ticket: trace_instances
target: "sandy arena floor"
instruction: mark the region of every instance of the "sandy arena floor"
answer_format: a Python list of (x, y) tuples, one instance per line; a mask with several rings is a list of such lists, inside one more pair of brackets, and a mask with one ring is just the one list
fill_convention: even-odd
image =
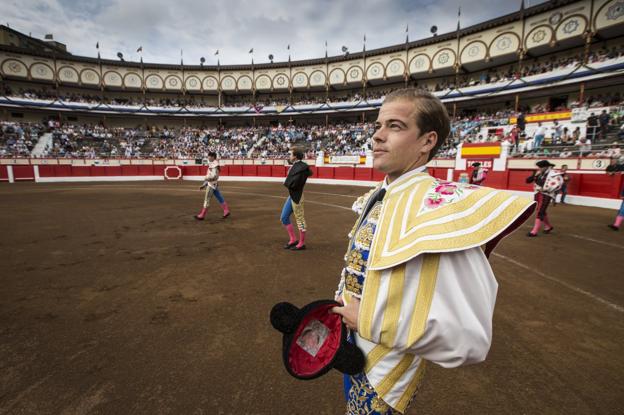
[[(0, 184), (0, 259), (1, 265), (0, 314), (0, 414), (341, 414), (344, 409), (341, 375), (335, 371), (313, 382), (296, 381), (285, 373), (280, 357), (281, 337), (269, 325), (268, 313), (274, 303), (287, 300), (299, 305), (333, 296), (354, 215), (349, 209), (355, 197), (366, 190), (358, 187), (307, 185), (308, 251), (284, 251), (285, 234), (278, 221), (286, 191), (279, 183), (223, 183), (222, 190), (232, 209), (232, 217), (224, 221), (215, 200), (204, 222), (192, 220), (203, 200), (195, 182), (111, 184)], [(550, 210), (555, 233), (530, 240), (524, 236), (529, 226), (504, 241), (490, 259), (500, 285), (495, 317), (493, 346), (486, 363), (452, 370), (429, 365), (425, 381), (408, 414), (612, 414), (624, 412), (624, 234), (607, 229), (616, 211), (572, 206), (558, 206)]]

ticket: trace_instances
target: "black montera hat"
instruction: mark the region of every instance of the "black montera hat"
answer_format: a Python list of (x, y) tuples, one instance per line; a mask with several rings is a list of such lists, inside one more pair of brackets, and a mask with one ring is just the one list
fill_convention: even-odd
[(551, 163), (547, 160), (541, 160), (537, 162), (536, 165), (541, 168), (546, 167), (554, 167), (555, 165)]
[(314, 379), (321, 376), (334, 368), (343, 373), (354, 374), (361, 372), (365, 364), (365, 358), (361, 350), (355, 345), (347, 341), (347, 330), (340, 315), (331, 312), (331, 308), (342, 305), (332, 300), (320, 300), (309, 304), (300, 309), (290, 303), (284, 302), (276, 304), (271, 310), (270, 321), (274, 328), (283, 333), (283, 362), (289, 374), (298, 379), (307, 380)]

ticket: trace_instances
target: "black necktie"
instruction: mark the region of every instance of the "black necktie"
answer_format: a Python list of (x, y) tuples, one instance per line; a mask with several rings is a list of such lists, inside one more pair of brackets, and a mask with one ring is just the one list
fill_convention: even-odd
[(382, 201), (386, 193), (386, 189), (382, 188), (373, 196), (366, 207), (365, 211), (364, 212), (363, 218), (366, 218), (370, 211), (376, 203)]

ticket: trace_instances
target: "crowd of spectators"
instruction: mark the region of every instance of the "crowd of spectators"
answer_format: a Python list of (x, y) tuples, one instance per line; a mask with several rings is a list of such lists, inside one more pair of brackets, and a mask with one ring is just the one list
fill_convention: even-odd
[[(339, 123), (327, 125), (301, 124), (223, 128), (201, 128), (193, 127), (171, 128), (163, 127), (109, 128), (99, 125), (59, 125), (50, 121), (47, 125), (25, 123), (3, 122), (0, 137), (0, 156), (28, 157), (39, 137), (45, 132), (51, 132), (52, 139), (40, 156), (55, 157), (82, 158), (118, 157), (131, 158), (175, 158), (190, 159), (205, 158), (209, 151), (215, 151), (223, 158), (231, 159), (250, 158), (278, 159), (287, 157), (289, 148), (294, 144), (301, 145), (308, 150), (308, 157), (315, 157), (320, 151), (334, 155), (364, 155), (371, 149), (374, 123)], [(520, 124), (510, 124), (510, 118), (518, 115), (511, 111), (501, 111), (493, 113), (460, 114), (452, 122), (451, 134), (438, 153), (439, 158), (455, 158), (460, 143), (508, 143), (511, 157), (613, 157), (612, 141), (624, 138), (623, 114), (617, 112), (595, 116), (598, 128), (592, 131), (588, 126), (582, 131), (580, 125), (568, 122), (541, 123), (533, 124), (531, 130), (522, 128)], [(614, 132), (606, 136), (610, 126)]]
[(370, 147), (370, 138), (375, 130), (371, 123), (342, 123), (325, 126), (315, 125), (282, 125), (251, 127), (217, 128), (197, 128), (193, 127), (171, 128), (164, 127), (141, 128), (109, 128), (99, 125), (76, 125), (48, 122), (47, 124), (3, 123), (0, 138), (0, 155), (7, 157), (28, 157), (39, 135), (49, 131), (51, 140), (42, 153), (41, 157), (80, 158), (119, 157), (130, 158), (184, 158), (188, 159), (205, 158), (208, 152), (215, 151), (223, 158), (233, 159), (238, 158), (287, 158), (289, 149), (294, 143), (308, 149), (308, 156), (313, 157), (321, 151), (335, 155), (364, 155)]
[(45, 130), (45, 125), (36, 123), (28, 123), (6, 122), (2, 121), (0, 124), (0, 157), (9, 156), (28, 157), (36, 144), (40, 136)]

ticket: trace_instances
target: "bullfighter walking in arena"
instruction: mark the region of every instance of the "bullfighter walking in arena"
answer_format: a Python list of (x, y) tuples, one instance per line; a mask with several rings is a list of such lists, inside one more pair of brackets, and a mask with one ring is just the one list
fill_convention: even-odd
[[(288, 189), (289, 195), (284, 204), (281, 215), (281, 222), (287, 230), (289, 237), (289, 241), (284, 247), (285, 249), (298, 250), (305, 250), (306, 224), (304, 214), (304, 202), (303, 191), (308, 177), (312, 175), (312, 172), (307, 164), (303, 160), (304, 152), (299, 149), (292, 149), (290, 155), (290, 162), (293, 163), (289, 171), (286, 179), (283, 185)], [(297, 241), (293, 225), (290, 220), (290, 216), (294, 213), (299, 233), (299, 238)]]
[(551, 201), (555, 199), (556, 194), (561, 188), (563, 184), (563, 176), (558, 172), (552, 169), (555, 165), (546, 160), (541, 160), (535, 164), (539, 168), (530, 176), (526, 180), (527, 183), (533, 183), (535, 194), (534, 199), (537, 203), (537, 212), (534, 226), (527, 236), (532, 237), (536, 237), (543, 224), (544, 226), (544, 233), (550, 233), (554, 228), (550, 222), (548, 217), (547, 210)]
[[(620, 193), (620, 197), (623, 199), (621, 204), (617, 215), (613, 224), (608, 225), (611, 229), (618, 232), (621, 226), (624, 221), (624, 186)], [(611, 159), (610, 165), (607, 168), (607, 174), (612, 175), (624, 172), (624, 164), (618, 163), (617, 159)]]
[(428, 92), (415, 89), (396, 90), (387, 96), (379, 112), (373, 137), (374, 167), (387, 175), (384, 181), (356, 201), (353, 207), (359, 217), (353, 229), (336, 297), (343, 306), (333, 308), (350, 330), (350, 338), (366, 355), (365, 370), (353, 376), (345, 375), (344, 387), (348, 414), (403, 414), (415, 395), (423, 377), (426, 361), (448, 368), (484, 361), (490, 347), (492, 336), (492, 319), (498, 286), (487, 257), (498, 242), (518, 227), (531, 215), (534, 205), (532, 201), (504, 191), (436, 179), (426, 173), (426, 163), (433, 158), (450, 132), (449, 115), (440, 100)]
[(229, 206), (221, 194), (218, 188), (218, 182), (220, 170), (219, 164), (217, 160), (217, 156), (215, 152), (210, 152), (208, 155), (208, 168), (205, 180), (199, 190), (205, 189), (205, 195), (203, 207), (199, 214), (194, 216), (198, 220), (202, 220), (204, 219), (213, 194), (223, 209), (223, 218), (227, 218), (230, 214)]
[(470, 183), (473, 184), (478, 185), (482, 185), (487, 177), (488, 168), (481, 167), (481, 163), (477, 162), (476, 162), (472, 164), (473, 170), (470, 177)]

